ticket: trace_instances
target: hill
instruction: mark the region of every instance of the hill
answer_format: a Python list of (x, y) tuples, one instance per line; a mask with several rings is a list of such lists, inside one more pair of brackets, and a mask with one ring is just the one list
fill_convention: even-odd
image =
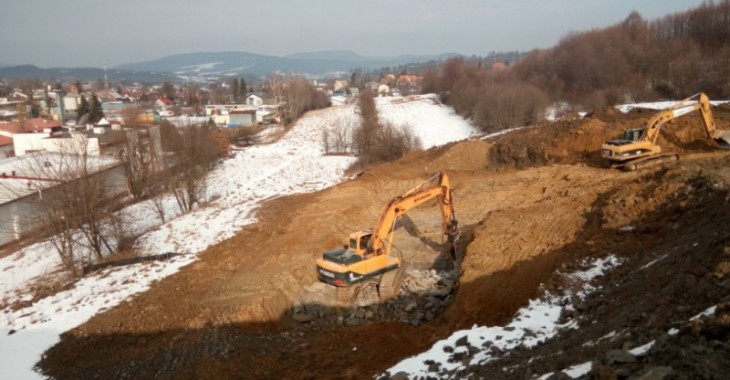
[[(125, 80), (152, 83), (159, 83), (165, 81), (201, 81), (225, 79), (231, 76), (240, 76), (252, 81), (260, 80), (275, 72), (292, 73), (315, 77), (323, 77), (351, 72), (355, 70), (370, 71), (384, 69), (389, 71), (398, 71), (406, 69), (410, 72), (420, 72), (438, 65), (444, 60), (458, 55), (451, 53), (432, 55), (404, 55), (393, 57), (364, 57), (350, 50), (297, 53), (281, 57), (244, 52), (198, 52), (172, 55), (149, 61), (126, 63), (106, 70), (106, 74), (110, 80), (117, 81)], [(100, 68), (42, 68), (32, 65), (0, 65), (0, 78), (13, 79), (41, 79), (59, 81), (71, 81), (76, 80), (93, 81), (104, 77), (104, 70)], [(517, 52), (493, 53), (483, 59), (487, 62), (511, 60), (525, 54)]]
[(109, 80), (116, 81), (122, 81), (126, 80), (138, 82), (158, 83), (169, 80), (176, 80), (177, 78), (169, 74), (138, 71), (132, 71), (116, 69), (107, 69), (106, 74), (102, 68), (42, 68), (32, 65), (22, 65), (6, 66), (0, 65), (0, 78), (9, 79), (36, 79), (56, 81), (73, 81), (77, 80), (90, 81), (98, 80), (104, 78), (105, 74)]

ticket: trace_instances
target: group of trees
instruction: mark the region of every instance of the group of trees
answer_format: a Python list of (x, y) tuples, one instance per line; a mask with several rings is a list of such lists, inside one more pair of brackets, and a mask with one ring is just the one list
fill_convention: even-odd
[(364, 166), (391, 161), (401, 157), (407, 153), (421, 148), (420, 140), (407, 125), (399, 128), (389, 124), (382, 124), (379, 120), (373, 92), (367, 90), (360, 93), (358, 104), (362, 121), (358, 127), (353, 131), (353, 149), (358, 153), (358, 164)]
[(91, 95), (90, 100), (87, 100), (86, 96), (82, 95), (77, 110), (77, 117), (76, 119), (77, 123), (87, 122), (92, 124), (96, 123), (104, 117), (104, 115), (101, 102), (96, 95)]
[(285, 125), (289, 125), (295, 121), (306, 112), (311, 110), (323, 108), (330, 106), (331, 104), (327, 95), (314, 87), (311, 82), (299, 76), (289, 75), (272, 74), (268, 79), (267, 84), (268, 90), (275, 100), (281, 106), (280, 111), (282, 117), (282, 121)]
[(28, 181), (28, 189), (37, 195), (29, 203), (33, 209), (26, 214), (28, 226), (42, 230), (70, 273), (77, 276), (82, 274), (83, 266), (100, 260), (123, 247), (135, 238), (128, 226), (132, 217), (119, 210), (127, 194), (137, 201), (147, 201), (164, 223), (167, 216), (164, 200), (173, 196), (181, 213), (188, 212), (206, 200), (206, 174), (210, 171), (221, 154), (218, 132), (204, 124), (177, 127), (165, 121), (158, 126), (140, 126), (133, 119), (128, 123), (116, 162), (109, 157), (90, 154), (90, 139), (81, 134), (60, 141), (58, 152), (54, 154), (29, 156), (22, 175), (43, 180)]
[(246, 82), (244, 78), (233, 78), (231, 81), (231, 101), (234, 103), (242, 103), (246, 99), (248, 91), (247, 90), (247, 86)]
[(472, 60), (457, 58), (446, 61), (441, 67), (425, 74), (423, 91), (441, 93), (444, 101), (454, 107), (458, 113), (471, 118), (484, 130), (494, 130), (538, 121), (545, 106), (551, 103), (566, 101), (583, 107), (600, 107), (626, 101), (651, 100), (662, 98), (681, 98), (703, 91), (714, 97), (730, 97), (730, 44), (730, 0), (711, 1), (687, 12), (674, 14), (649, 22), (633, 11), (623, 22), (604, 29), (570, 33), (551, 49), (533, 51), (504, 71), (491, 71)]

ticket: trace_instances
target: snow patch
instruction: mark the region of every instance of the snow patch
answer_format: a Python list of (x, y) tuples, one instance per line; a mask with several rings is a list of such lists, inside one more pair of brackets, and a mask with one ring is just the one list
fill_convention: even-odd
[[(519, 310), (508, 325), (487, 327), (483, 326), (475, 326), (470, 329), (457, 331), (447, 338), (434, 344), (428, 351), (404, 360), (387, 370), (391, 375), (403, 372), (411, 378), (427, 377), (437, 375), (432, 371), (437, 368), (437, 374), (452, 373), (469, 365), (483, 365), (493, 359), (493, 349), (503, 352), (520, 346), (530, 348), (549, 339), (565, 329), (577, 328), (577, 324), (573, 321), (563, 324), (558, 323), (563, 307), (565, 295), (555, 296), (546, 292), (543, 298), (530, 300), (528, 305)], [(586, 270), (567, 274), (570, 278), (589, 281), (621, 264), (621, 260), (614, 255), (594, 260)], [(584, 296), (594, 288), (586, 284), (579, 294)], [(583, 367), (576, 367), (576, 371), (583, 370)], [(569, 296), (571, 291), (565, 291)]]

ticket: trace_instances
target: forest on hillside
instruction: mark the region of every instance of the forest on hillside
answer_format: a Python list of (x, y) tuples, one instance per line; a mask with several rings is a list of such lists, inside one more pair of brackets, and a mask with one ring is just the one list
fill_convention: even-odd
[(590, 109), (625, 102), (684, 98), (701, 91), (706, 93), (713, 99), (730, 98), (730, 0), (705, 2), (699, 7), (650, 21), (646, 20), (637, 12), (633, 12), (622, 22), (607, 28), (568, 33), (554, 48), (533, 51), (505, 70), (493, 70), (481, 64), (461, 58), (451, 58), (440, 67), (425, 74), (423, 91), (440, 93), (444, 102), (454, 107), (458, 113), (473, 120), (484, 131), (493, 131), (516, 125), (531, 124), (540, 121), (547, 105), (566, 102), (577, 108)]

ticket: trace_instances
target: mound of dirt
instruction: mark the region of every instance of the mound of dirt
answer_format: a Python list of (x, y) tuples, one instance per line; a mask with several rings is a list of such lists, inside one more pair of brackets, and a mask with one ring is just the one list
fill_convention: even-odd
[[(497, 140), (489, 153), (489, 166), (496, 168), (513, 167), (522, 168), (556, 163), (573, 164), (583, 163), (601, 168), (605, 164), (600, 156), (601, 145), (608, 140), (622, 137), (624, 130), (643, 127), (650, 118), (655, 115), (657, 111), (641, 110), (637, 109), (624, 115), (614, 109), (610, 112), (606, 110), (594, 113), (583, 119), (571, 120), (552, 123), (514, 132)], [(718, 149), (709, 138), (698, 111), (663, 124), (656, 142), (666, 152), (679, 152), (710, 151)], [(730, 129), (730, 107), (715, 107), (713, 111), (716, 127), (725, 130)]]
[(446, 168), (451, 171), (478, 170), (482, 170), (488, 166), (487, 160), (489, 152), (492, 146), (489, 142), (477, 139), (456, 144), (450, 146), (437, 157), (432, 160), (429, 166), (436, 168)]

